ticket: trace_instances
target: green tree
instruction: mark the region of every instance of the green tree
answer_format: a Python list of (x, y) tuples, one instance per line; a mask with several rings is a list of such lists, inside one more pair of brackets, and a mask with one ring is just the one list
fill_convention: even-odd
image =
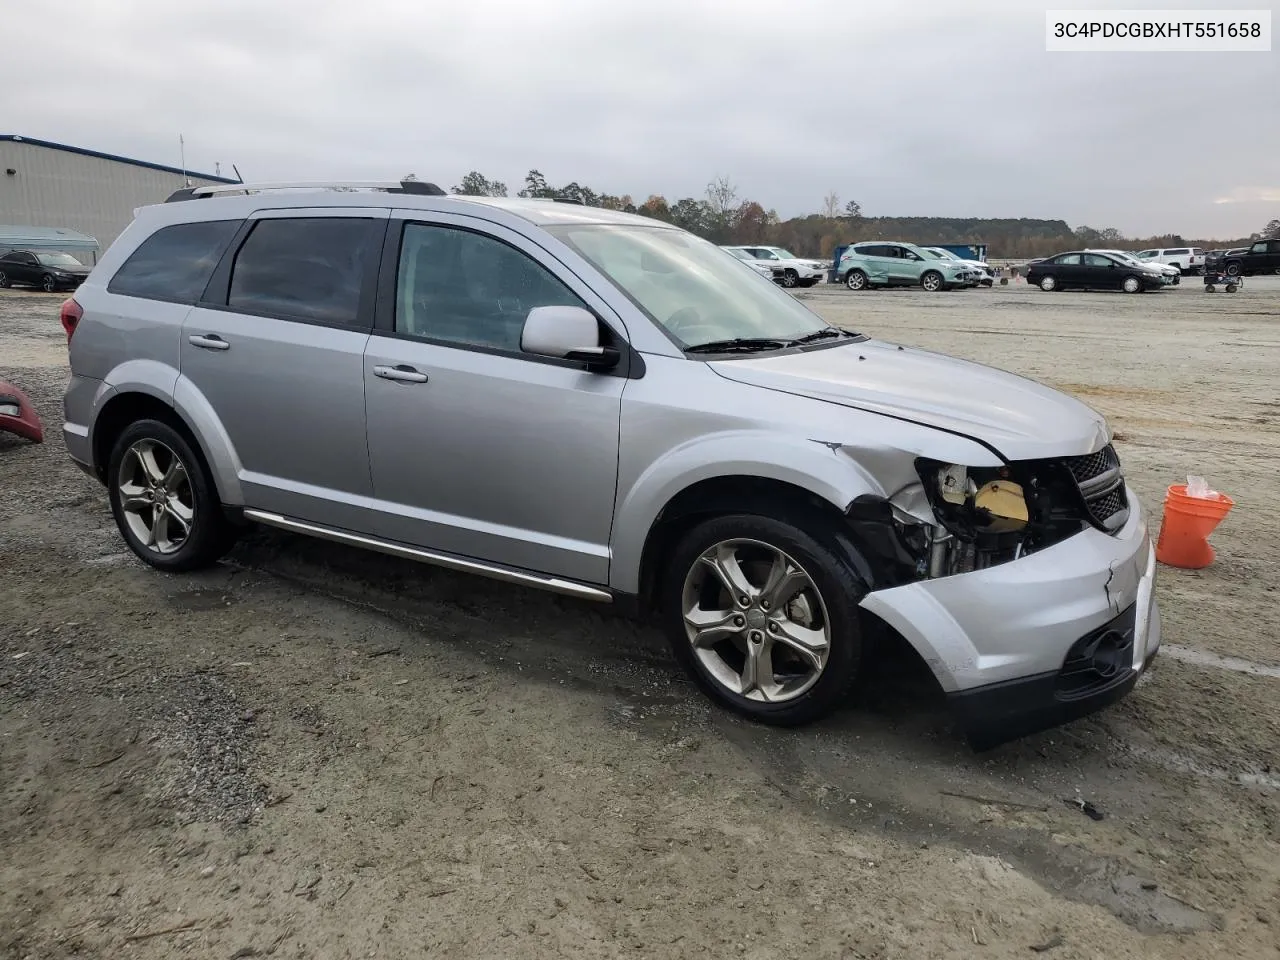
[(507, 197), (507, 184), (494, 180), (490, 180), (477, 171), (471, 171), (463, 177), (460, 184), (453, 187), (452, 192), (457, 195)]
[(1280, 239), (1280, 219), (1272, 219), (1264, 228), (1262, 232), (1264, 237), (1268, 239)]

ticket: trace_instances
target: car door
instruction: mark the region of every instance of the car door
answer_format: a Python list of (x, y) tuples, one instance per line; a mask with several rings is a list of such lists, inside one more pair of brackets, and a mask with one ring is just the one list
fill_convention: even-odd
[(378, 264), (388, 213), (385, 209), (335, 208), (260, 211), (246, 220), (217, 267), (202, 298), (184, 320), (179, 387), (191, 395), (190, 404), (204, 407), (232, 446), (247, 506), (344, 529), (369, 532), (372, 495), (365, 430), (363, 356), (372, 326)]
[(1086, 253), (1080, 255), (1079, 284), (1092, 289), (1100, 289), (1119, 288), (1126, 273), (1120, 269), (1120, 265), (1114, 260), (1102, 254)]
[(38, 284), (41, 279), (41, 272), (39, 263), (35, 255), (29, 252), (16, 252), (12, 271), (6, 267), (5, 273), (9, 275), (10, 281), (28, 285)]
[(513, 230), (471, 217), (397, 210), (384, 252), (377, 327), (365, 355), (369, 453), (382, 537), (482, 561), (595, 584), (608, 583), (610, 534), (616, 490), (623, 370), (596, 373), (570, 361), (533, 356), (521, 350), (521, 328), (530, 308), (553, 305), (584, 306), (600, 319), (602, 335), (625, 346), (620, 322), (585, 284), (540, 247)]
[(918, 282), (921, 264), (912, 252), (900, 245), (884, 245), (886, 256), (886, 265), (891, 283), (897, 285), (911, 285)]
[(1084, 285), (1086, 280), (1082, 259), (1082, 254), (1075, 253), (1061, 255), (1052, 259), (1046, 266), (1045, 273), (1054, 276), (1059, 287), (1079, 287)]
[(854, 247), (862, 258), (862, 268), (866, 271), (871, 282), (875, 284), (888, 284), (891, 280), (894, 257), (889, 246), (881, 244), (873, 244)]

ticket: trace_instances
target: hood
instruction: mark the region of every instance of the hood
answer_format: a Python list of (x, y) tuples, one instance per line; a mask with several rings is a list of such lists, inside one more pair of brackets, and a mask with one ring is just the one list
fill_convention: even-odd
[(1037, 382), (1001, 370), (944, 355), (873, 340), (791, 354), (709, 362), (715, 372), (731, 380), (891, 416), (958, 433), (995, 448), (1009, 460), (1019, 460), (1082, 455), (1096, 451), (1110, 440), (1104, 417), (1080, 401)]

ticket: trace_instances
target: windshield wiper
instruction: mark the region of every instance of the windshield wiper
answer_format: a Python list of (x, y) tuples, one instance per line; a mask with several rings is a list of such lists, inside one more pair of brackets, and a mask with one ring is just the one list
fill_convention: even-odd
[(698, 353), (753, 352), (767, 350), (782, 349), (789, 346), (789, 342), (777, 339), (765, 338), (744, 338), (740, 337), (706, 342), (685, 347), (685, 352)]
[(787, 342), (789, 346), (810, 343), (833, 337), (851, 337), (856, 335), (841, 328), (829, 326)]

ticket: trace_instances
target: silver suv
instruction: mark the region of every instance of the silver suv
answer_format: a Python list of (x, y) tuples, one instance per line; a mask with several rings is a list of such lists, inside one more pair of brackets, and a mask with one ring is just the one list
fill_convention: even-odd
[(1126, 484), (1103, 418), (1075, 399), (1008, 373), (836, 328), (714, 244), (655, 220), (555, 201), (447, 196), (428, 183), (285, 186), (196, 187), (140, 211), (63, 310), (73, 372), (65, 398), (65, 443), (72, 458), (107, 487), (112, 513), (129, 548), (153, 567), (178, 572), (214, 563), (248, 523), (271, 526), (657, 615), (679, 661), (711, 697), (757, 720), (786, 725), (811, 721), (841, 704), (878, 638), (905, 638), (952, 700), (974, 746), (989, 745), (1087, 713), (1128, 693), (1160, 644), (1154, 555), (1141, 507)]

